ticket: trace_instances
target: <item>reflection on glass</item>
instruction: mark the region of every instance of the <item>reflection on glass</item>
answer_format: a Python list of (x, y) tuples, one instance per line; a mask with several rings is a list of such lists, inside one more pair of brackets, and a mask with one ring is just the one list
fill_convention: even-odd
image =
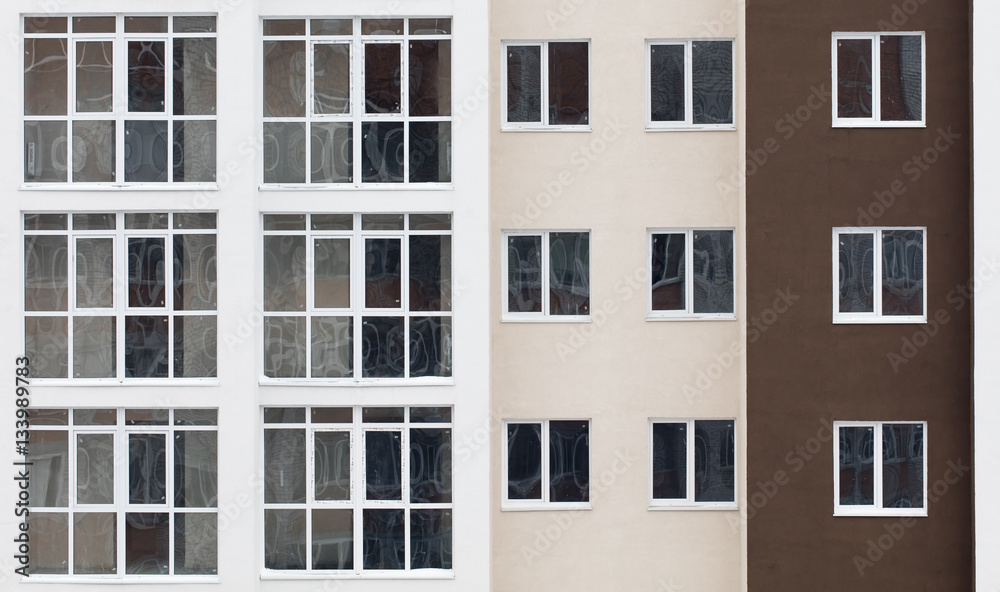
[(115, 121), (77, 120), (72, 123), (73, 137), (73, 148), (72, 161), (74, 182), (113, 182), (115, 178)]
[(400, 239), (365, 239), (365, 280), (366, 308), (400, 308), (402, 295), (401, 243)]
[(507, 477), (508, 499), (514, 500), (521, 499), (531, 499), (542, 500), (541, 483), (541, 462), (542, 458), (541, 439), (541, 424), (535, 423), (508, 423), (507, 428)]
[(399, 183), (403, 181), (404, 164), (405, 160), (403, 123), (389, 122), (363, 122), (361, 152), (362, 181), (366, 183)]
[(405, 338), (402, 318), (394, 317), (364, 317), (362, 324), (362, 376), (366, 378), (400, 378), (404, 377), (405, 359)]
[(316, 432), (315, 436), (314, 479), (316, 500), (349, 500), (351, 496), (351, 445), (349, 432)]
[(68, 370), (68, 321), (66, 317), (25, 317), (25, 354), (31, 361), (31, 372), (33, 377), (40, 378), (66, 378)]
[(67, 115), (67, 48), (65, 39), (53, 38), (51, 39), (24, 39), (24, 115)]
[(353, 569), (353, 509), (313, 509), (312, 514), (312, 568), (322, 570), (344, 570)]
[(585, 42), (549, 42), (548, 47), (548, 108), (550, 125), (586, 125), (589, 121), (589, 44)]
[(686, 433), (687, 425), (683, 423), (655, 423), (653, 427), (652, 475), (653, 499), (685, 499), (687, 495), (687, 438)]
[(404, 420), (404, 407), (364, 407), (362, 410), (362, 423), (402, 423)]
[(129, 466), (129, 504), (166, 504), (166, 454), (165, 434), (137, 434), (133, 433), (129, 435), (129, 454), (128, 458)]
[(383, 19), (362, 19), (362, 35), (399, 35), (403, 34), (403, 19), (392, 19), (387, 18)]
[(735, 502), (735, 467), (732, 461), (735, 454), (734, 422), (727, 420), (700, 420), (695, 422), (695, 502)]
[(173, 370), (175, 377), (215, 377), (217, 373), (217, 345), (218, 341), (217, 316), (200, 316), (188, 315), (175, 317)]
[(175, 38), (173, 42), (173, 110), (175, 115), (214, 115), (216, 111), (216, 89), (217, 79), (216, 40), (212, 38)]
[(696, 41), (692, 43), (693, 124), (733, 124), (733, 56), (732, 43), (728, 41)]
[(176, 513), (174, 517), (174, 573), (178, 575), (206, 575), (217, 574), (218, 568), (218, 519), (215, 513)]
[(304, 236), (281, 236), (269, 235), (264, 237), (264, 293), (265, 311), (291, 311), (304, 310), (306, 297), (306, 249)]
[(67, 182), (67, 125), (65, 121), (45, 121), (41, 122), (25, 121), (24, 126), (24, 152), (25, 156), (23, 172), (25, 182)]
[(169, 573), (169, 534), (170, 526), (169, 515), (164, 513), (128, 513), (125, 517), (125, 540), (126, 574), (154, 574), (163, 575)]
[(651, 275), (651, 304), (652, 310), (686, 310), (686, 273), (685, 262), (686, 236), (682, 233), (673, 233), (669, 234), (652, 234)]
[(217, 25), (217, 17), (213, 16), (173, 16), (174, 33), (186, 33), (215, 32)]
[(409, 311), (451, 311), (452, 244), (450, 235), (410, 235), (409, 240)]
[(116, 514), (112, 513), (77, 513), (73, 515), (74, 528), (73, 543), (73, 574), (91, 574), (96, 575), (117, 573), (117, 525)]
[(184, 234), (175, 236), (173, 240), (174, 310), (215, 310), (217, 289), (216, 242), (216, 234)]
[(550, 502), (589, 502), (589, 425), (587, 421), (550, 421), (549, 426), (549, 448), (550, 452), (549, 465)]
[(589, 280), (589, 233), (549, 233), (550, 249), (549, 253), (550, 265), (550, 315), (586, 315), (590, 313)]
[(397, 431), (365, 431), (365, 500), (402, 500), (402, 482), (401, 433)]
[(214, 182), (216, 178), (216, 121), (175, 121), (174, 125), (173, 148), (173, 173), (175, 182)]
[(405, 521), (404, 510), (400, 509), (381, 510), (377, 509), (364, 509), (363, 514), (363, 533), (364, 537), (363, 560), (363, 568), (367, 570), (397, 570), (405, 568)]
[(129, 299), (129, 307), (165, 307), (166, 286), (165, 282), (166, 256), (163, 238), (128, 238)]
[(924, 437), (922, 424), (883, 424), (883, 462), (882, 489), (883, 493), (882, 508), (924, 508)]
[(116, 317), (78, 316), (73, 319), (73, 378), (110, 378), (116, 375)]
[(76, 441), (77, 463), (76, 470), (77, 504), (114, 504), (114, 434), (101, 434), (79, 433)]
[(693, 235), (693, 265), (694, 313), (733, 313), (735, 289), (734, 280), (734, 266), (733, 231), (694, 230)]
[(326, 122), (310, 124), (311, 158), (310, 179), (312, 183), (348, 183), (353, 181), (353, 124), (349, 122)]
[(923, 84), (922, 61), (922, 38), (918, 35), (882, 35), (880, 39), (880, 118), (884, 121), (918, 121), (922, 119), (922, 88)]
[(125, 320), (125, 368), (127, 377), (165, 378), (168, 374), (169, 346), (169, 327), (167, 317), (138, 317), (128, 316)]
[(350, 239), (315, 239), (314, 244), (314, 265), (315, 283), (314, 302), (315, 308), (350, 308)]
[(922, 315), (924, 306), (923, 279), (923, 232), (919, 230), (883, 230), (882, 235), (882, 314), (887, 315)]
[(432, 376), (443, 377), (448, 377), (452, 375), (452, 319), (448, 317), (412, 317), (410, 323), (410, 377)]
[[(264, 99), (263, 104), (265, 117), (301, 117), (305, 115), (306, 61), (305, 44), (301, 41), (265, 41), (263, 45), (264, 59)], [(265, 21), (265, 28), (269, 21)]]
[(874, 451), (873, 428), (868, 426), (861, 427), (839, 427), (839, 504), (844, 505), (874, 505)]
[(306, 166), (305, 159), (305, 122), (264, 122), (264, 147), (263, 154), (265, 183), (304, 183)]
[(306, 332), (305, 319), (301, 317), (265, 317), (263, 330), (264, 344), (264, 372), (266, 377), (281, 378), (305, 377), (307, 365), (306, 356)]
[(872, 44), (871, 39), (837, 39), (837, 116), (843, 118), (871, 118), (873, 114), (873, 88), (872, 69), (873, 65)]
[(113, 72), (113, 41), (77, 41), (76, 46), (76, 112), (112, 112), (114, 106), (113, 85), (114, 81)]
[(161, 113), (165, 111), (166, 68), (165, 55), (165, 41), (128, 41), (128, 77), (127, 82), (128, 112), (157, 112)]
[(451, 122), (412, 122), (408, 125), (410, 130), (409, 161), (409, 182), (432, 182), (445, 183), (451, 181)]
[(351, 317), (312, 317), (311, 322), (312, 326), (311, 373), (312, 378), (341, 378), (353, 376), (353, 323)]
[(838, 235), (839, 247), (839, 304), (838, 311), (842, 313), (865, 312), (874, 312), (874, 241), (872, 233), (854, 234), (842, 233)]
[(113, 308), (113, 274), (114, 254), (112, 238), (79, 238), (76, 242), (76, 307), (81, 308)]
[(266, 503), (302, 503), (306, 501), (306, 445), (305, 432), (300, 429), (267, 429), (264, 434), (264, 473), (265, 477), (264, 490)]
[(218, 475), (217, 462), (218, 444), (217, 431), (176, 431), (174, 435), (174, 507), (201, 508), (216, 507), (218, 495)]
[(306, 511), (302, 509), (265, 509), (265, 529), (264, 538), (265, 568), (277, 570), (306, 570)]
[(410, 511), (410, 569), (451, 569), (453, 552), (452, 539), (452, 511), (445, 509), (423, 509)]
[(65, 513), (46, 513), (31, 511), (26, 518), (30, 540), (30, 573), (39, 575), (48, 574), (68, 574), (69, 515)]
[(312, 35), (351, 35), (353, 32), (353, 19), (346, 18), (344, 19), (318, 19), (314, 18), (310, 20), (310, 31)]
[(397, 43), (366, 43), (364, 47), (365, 53), (365, 113), (401, 113), (401, 45)]
[(24, 249), (25, 289), (24, 299), (26, 311), (66, 311), (68, 296), (68, 245), (66, 236), (50, 235), (37, 235), (24, 237)]
[(507, 121), (512, 123), (519, 122), (541, 122), (541, 46), (507, 46)]
[(676, 44), (669, 45), (650, 45), (650, 104), (652, 121), (671, 121), (682, 122), (686, 120), (685, 105), (685, 74), (684, 45)]
[(447, 116), (451, 114), (451, 40), (411, 39), (409, 43), (409, 115), (414, 116)]
[(452, 435), (450, 429), (410, 429), (409, 467), (410, 471), (410, 501), (414, 503), (450, 503), (452, 499)]
[(149, 16), (127, 16), (125, 19), (125, 33), (167, 33), (167, 17)]
[(40, 508), (66, 507), (68, 503), (69, 481), (68, 471), (69, 457), (68, 432), (41, 430), (35, 428), (30, 431), (29, 453), (25, 460), (31, 463), (31, 477), (27, 484), (31, 509)]
[(508, 289), (507, 306), (508, 312), (541, 312), (542, 306), (541, 256), (542, 252), (541, 235), (516, 235), (508, 237)]
[(314, 113), (319, 115), (326, 114), (343, 114), (350, 113), (351, 66), (350, 61), (350, 45), (345, 43), (329, 44), (315, 44), (314, 49), (313, 79), (314, 83), (313, 97)]
[(167, 182), (168, 158), (171, 142), (168, 132), (168, 121), (125, 121), (125, 182)]

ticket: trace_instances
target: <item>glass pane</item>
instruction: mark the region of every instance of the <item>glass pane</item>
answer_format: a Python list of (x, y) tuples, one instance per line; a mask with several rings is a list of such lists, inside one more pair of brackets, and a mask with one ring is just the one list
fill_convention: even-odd
[(451, 407), (414, 407), (410, 409), (410, 423), (450, 423), (452, 419)]
[(24, 17), (24, 33), (30, 34), (33, 33), (67, 33), (67, 21), (65, 17), (57, 17), (39, 16), (37, 17)]
[(401, 433), (397, 431), (365, 431), (365, 500), (402, 500), (402, 466)]
[(264, 230), (306, 230), (306, 215), (302, 214), (268, 214), (264, 216)]
[(167, 454), (164, 434), (134, 434), (129, 434), (129, 504), (166, 504), (166, 474)]
[(351, 35), (353, 32), (353, 19), (310, 19), (310, 30), (312, 35)]
[(305, 21), (302, 19), (266, 19), (264, 22), (264, 36), (300, 36), (305, 34)]
[(874, 452), (873, 427), (839, 427), (839, 504), (844, 505), (874, 505)]
[(167, 33), (167, 17), (145, 16), (127, 16), (125, 19), (125, 32), (130, 33)]
[[(307, 71), (305, 45), (303, 41), (265, 41), (263, 45), (264, 59), (264, 101), (263, 105), (265, 117), (301, 117), (305, 115), (305, 92)], [(267, 34), (267, 25), (269, 21), (265, 21), (265, 34)]]
[(101, 112), (110, 113), (114, 110), (113, 41), (77, 41), (76, 46), (76, 112)]
[(873, 113), (872, 44), (871, 39), (838, 39), (837, 44), (837, 115), (842, 118), (871, 118)]
[(404, 230), (405, 215), (401, 214), (362, 214), (362, 230)]
[(361, 168), (362, 182), (367, 183), (403, 183), (403, 176), (405, 157), (403, 136), (404, 132), (403, 123), (381, 122), (362, 122)]
[(72, 221), (74, 230), (114, 230), (117, 225), (117, 218), (115, 214), (98, 213), (90, 214), (85, 213), (81, 214), (73, 214)]
[(366, 43), (364, 47), (365, 105), (365, 113), (401, 113), (401, 45), (397, 43)]
[(312, 568), (319, 570), (344, 570), (353, 569), (353, 510), (347, 509), (313, 509), (312, 514)]
[(67, 237), (58, 235), (28, 236), (24, 237), (25, 277), (25, 311), (66, 311), (68, 296), (68, 266)]
[(317, 230), (351, 230), (353, 227), (353, 219), (355, 217), (351, 214), (314, 214), (310, 216), (312, 229)]
[(451, 33), (451, 19), (447, 18), (411, 18), (409, 21), (409, 31), (411, 35), (437, 35), (439, 34), (446, 35)]
[(882, 35), (880, 39), (880, 83), (881, 105), (880, 117), (884, 121), (918, 121), (922, 119), (922, 38), (918, 35)]
[(181, 33), (216, 32), (217, 23), (215, 16), (173, 16), (174, 24), (173, 32)]
[(550, 233), (550, 250), (549, 254), (550, 264), (550, 315), (586, 315), (590, 314), (589, 303), (589, 233)]
[(692, 45), (693, 120), (694, 124), (733, 124), (733, 49), (731, 41), (694, 41)]
[(362, 35), (399, 35), (403, 34), (403, 19), (362, 19)]
[(414, 183), (423, 182), (437, 182), (444, 183), (451, 182), (451, 122), (410, 122), (410, 129), (409, 180)]
[(349, 432), (315, 432), (315, 470), (314, 474), (315, 490), (315, 497), (316, 501), (339, 500), (351, 500), (351, 445)]
[(924, 508), (924, 436), (922, 424), (884, 424), (883, 429), (883, 508)]
[(169, 219), (167, 213), (125, 213), (125, 228), (130, 229), (167, 229)]
[(68, 574), (68, 539), (69, 530), (68, 525), (69, 515), (64, 513), (59, 514), (31, 511), (26, 518), (30, 540), (30, 574), (34, 575), (51, 574)]
[(177, 409), (174, 413), (174, 425), (181, 426), (213, 426), (218, 424), (218, 409)]
[(166, 182), (168, 178), (168, 151), (171, 145), (168, 130), (168, 121), (125, 121), (125, 182)]
[(589, 44), (585, 42), (549, 42), (548, 47), (548, 79), (549, 83), (548, 94), (549, 125), (586, 125), (589, 119)]
[(542, 312), (542, 301), (541, 258), (542, 248), (540, 235), (516, 235), (508, 237), (508, 248), (507, 273), (508, 277), (507, 312)]
[(264, 431), (265, 461), (264, 471), (265, 479), (264, 487), (265, 503), (304, 503), (306, 499), (306, 446), (305, 431), (300, 429), (269, 429)]
[(178, 575), (204, 575), (217, 574), (218, 568), (218, 516), (213, 513), (179, 513), (174, 515), (174, 573)]
[(217, 373), (217, 343), (218, 339), (217, 320), (216, 316), (178, 316), (173, 319), (175, 324), (174, 335), (174, 377), (215, 377)]
[(129, 307), (165, 307), (166, 279), (165, 275), (166, 257), (163, 238), (128, 238), (129, 299)]
[(113, 308), (113, 281), (114, 251), (112, 238), (79, 238), (76, 242), (76, 308)]
[(169, 573), (169, 514), (139, 513), (127, 513), (125, 519), (126, 574), (156, 574), (163, 575)]
[(24, 125), (24, 150), (25, 157), (23, 174), (25, 182), (67, 182), (67, 125), (65, 121), (56, 121), (36, 122), (26, 121)]
[(127, 87), (129, 112), (157, 112), (161, 113), (165, 111), (166, 66), (165, 57), (165, 41), (128, 41), (128, 74)]
[(73, 321), (73, 334), (74, 338), (73, 353), (73, 378), (111, 378), (116, 376), (116, 317), (86, 316), (76, 316)]
[(216, 123), (212, 121), (175, 121), (174, 126), (173, 165), (174, 182), (216, 182)]
[(109, 17), (104, 16), (100, 17), (73, 17), (73, 33), (114, 33), (116, 29), (116, 17), (112, 16)]
[(67, 115), (67, 39), (24, 39), (24, 115)]
[(447, 116), (451, 114), (451, 40), (432, 40), (409, 40), (409, 115), (414, 116)]
[(264, 376), (275, 378), (306, 378), (306, 329), (304, 317), (266, 317), (264, 321), (263, 333), (264, 341)]
[(73, 574), (113, 574), (117, 573), (116, 561), (117, 557), (117, 522), (115, 513), (75, 513), (73, 517), (74, 526), (73, 545)]
[[(116, 409), (73, 409), (73, 425), (116, 425), (118, 413)], [(35, 421), (34, 414), (31, 420)]]
[(310, 127), (311, 133), (311, 183), (349, 183), (353, 181), (353, 124), (349, 122), (330, 122), (326, 123), (312, 123)]
[(652, 495), (654, 499), (687, 499), (687, 437), (686, 433), (687, 423), (654, 423), (652, 429), (653, 433), (652, 470)]
[(353, 376), (353, 319), (349, 317), (312, 317), (311, 338), (312, 342), (311, 357), (311, 377), (316, 378), (341, 378)]
[(72, 157), (74, 182), (113, 182), (115, 178), (115, 121), (73, 121), (73, 153)]
[(211, 212), (207, 213), (191, 212), (187, 213), (174, 213), (174, 228), (179, 229), (215, 229), (217, 225), (216, 223), (217, 215)]
[(66, 317), (25, 317), (25, 355), (31, 359), (31, 375), (36, 378), (66, 378), (68, 370), (68, 322)]
[(686, 120), (685, 107), (685, 74), (684, 45), (650, 45), (650, 105), (652, 121), (673, 121), (682, 122)]
[(727, 420), (695, 421), (695, 502), (735, 502), (735, 468), (733, 460), (735, 455), (734, 422)]
[(216, 236), (212, 234), (184, 234), (175, 236), (173, 244), (174, 310), (216, 310), (217, 292)]
[(216, 111), (217, 62), (216, 49), (216, 40), (212, 38), (175, 38), (173, 44), (173, 110), (175, 115), (214, 115)]
[(218, 495), (218, 471), (217, 467), (218, 447), (217, 431), (175, 431), (174, 436), (174, 507), (216, 507)]
[(114, 434), (96, 434), (82, 433), (77, 435), (76, 449), (77, 455), (77, 504), (114, 504)]
[(265, 568), (279, 570), (297, 570), (306, 569), (306, 509), (265, 509), (265, 534), (264, 539), (265, 551)]
[(694, 230), (693, 235), (693, 263), (694, 313), (734, 313), (734, 266), (733, 231), (722, 230), (718, 231)]
[(350, 239), (315, 239), (314, 244), (314, 254), (315, 288), (314, 299), (316, 308), (350, 308)]
[(365, 239), (365, 278), (366, 308), (390, 308), (397, 309), (402, 306), (401, 249), (401, 239)]
[(345, 43), (325, 44), (314, 44), (314, 68), (313, 72), (314, 90), (313, 102), (315, 114), (346, 114), (351, 112), (351, 64), (350, 45)]
[(436, 230), (451, 230), (452, 222), (450, 213), (433, 213), (429, 214), (409, 214), (409, 226), (411, 230), (421, 230), (425, 231)]
[(404, 407), (364, 407), (362, 410), (362, 419), (363, 423), (400, 423), (404, 422)]
[(169, 327), (167, 317), (130, 317), (125, 318), (125, 368), (127, 377), (163, 378), (168, 377), (169, 341)]
[(589, 501), (589, 425), (587, 421), (550, 421), (549, 426), (549, 445), (550, 455), (549, 462), (550, 502), (582, 502)]
[(367, 570), (400, 570), (405, 568), (405, 515), (403, 509), (375, 510), (366, 508), (363, 512), (363, 535), (364, 539), (363, 558), (363, 568)]
[(265, 311), (296, 311), (305, 309), (306, 291), (306, 249), (304, 236), (281, 236), (269, 235), (264, 237), (264, 289)]
[(125, 421), (126, 425), (134, 426), (139, 425), (159, 425), (166, 426), (169, 422), (169, 409), (125, 409)]
[(68, 432), (43, 430), (35, 428), (30, 431), (30, 442), (25, 460), (32, 463), (29, 467), (28, 492), (31, 509), (46, 507), (64, 507), (68, 505), (69, 480), (68, 473), (69, 459)]
[(412, 317), (410, 323), (410, 377), (432, 376), (439, 377), (450, 377), (452, 373), (452, 317)]
[(353, 423), (353, 409), (349, 407), (337, 407), (325, 408), (313, 407), (311, 410), (311, 419), (312, 423)]
[(882, 234), (882, 314), (887, 315), (922, 315), (924, 311), (924, 271), (923, 232), (919, 230), (884, 230)]
[(542, 460), (541, 439), (541, 424), (535, 423), (508, 423), (507, 428), (507, 495), (510, 500), (525, 499), (541, 500), (541, 464)]
[(874, 244), (873, 233), (853, 234), (842, 233), (838, 235), (839, 249), (839, 303), (838, 311), (842, 313), (865, 312), (874, 312)]
[(405, 356), (405, 338), (402, 318), (392, 317), (364, 317), (362, 325), (362, 377), (367, 378), (403, 378), (406, 361)]
[(67, 230), (67, 214), (24, 214), (24, 230), (32, 231), (33, 230)]
[(452, 429), (410, 429), (409, 467), (410, 471), (410, 502), (415, 503), (452, 503)]
[(651, 276), (651, 304), (652, 310), (686, 310), (685, 258), (686, 238), (685, 234), (679, 233), (652, 235)]
[(305, 183), (305, 123), (297, 122), (264, 122), (263, 158), (264, 164), (264, 183)]
[(31, 409), (30, 414), (30, 421), (33, 426), (48, 425), (55, 425), (64, 426), (68, 425), (68, 409)]
[(305, 423), (305, 408), (264, 408), (264, 423)]
[(507, 121), (512, 123), (517, 122), (541, 122), (541, 46), (507, 46)]
[(410, 510), (410, 549), (411, 569), (452, 569), (452, 511), (445, 509)]

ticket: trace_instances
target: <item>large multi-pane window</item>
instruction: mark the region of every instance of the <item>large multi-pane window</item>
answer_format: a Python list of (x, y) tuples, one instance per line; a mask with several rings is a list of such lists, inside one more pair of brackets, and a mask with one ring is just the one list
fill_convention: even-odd
[(24, 214), (24, 340), (35, 378), (104, 379), (174, 378), (216, 377), (217, 306), (216, 213), (116, 213)]
[(269, 185), (357, 187), (399, 184), (448, 184), (452, 179), (451, 19), (447, 18), (353, 18), (263, 19), (263, 183)]
[(835, 497), (835, 515), (926, 515), (927, 485), (926, 481), (927, 463), (925, 451), (926, 422), (858, 422), (839, 421), (834, 423), (836, 436), (834, 485)]
[(736, 450), (734, 420), (671, 420), (651, 422), (651, 472), (650, 491), (651, 507), (676, 507), (695, 506), (699, 507), (734, 506), (736, 501)]
[(649, 318), (701, 318), (705, 319), (734, 318), (735, 295), (734, 230), (675, 229), (650, 231)]
[(926, 320), (926, 296), (924, 282), (926, 271), (925, 246), (925, 228), (885, 227), (875, 228), (833, 228), (833, 268), (834, 272), (833, 321), (841, 323), (903, 323), (922, 322)]
[(24, 184), (105, 184), (111, 186), (172, 183), (214, 183), (216, 179), (216, 16), (105, 15), (101, 16), (28, 16), (24, 18)]
[(392, 574), (408, 571), (452, 570), (452, 409), (445, 407), (291, 407), (264, 409), (264, 569), (298, 573), (319, 571), (343, 575)]
[(30, 537), (30, 575), (35, 576), (61, 575), (138, 580), (150, 576), (215, 576), (218, 564), (218, 530), (217, 411), (213, 409), (100, 409), (32, 409), (28, 461), (30, 512), (27, 518)]
[(266, 378), (286, 379), (303, 378), (347, 381), (394, 378), (439, 378), (452, 376), (452, 247), (450, 214), (265, 214), (263, 219), (264, 281), (263, 373)]
[(590, 315), (590, 234), (586, 231), (503, 231), (505, 248), (502, 254), (504, 285), (504, 299), (503, 318), (507, 320), (555, 319), (568, 320), (587, 320)]

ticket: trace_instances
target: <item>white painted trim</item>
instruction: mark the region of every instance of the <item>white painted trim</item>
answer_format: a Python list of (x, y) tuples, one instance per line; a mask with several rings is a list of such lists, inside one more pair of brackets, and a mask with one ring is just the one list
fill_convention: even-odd
[[(688, 228), (646, 228), (646, 280), (645, 284), (646, 296), (646, 321), (728, 321), (737, 319), (736, 312), (737, 277), (736, 230), (732, 227), (692, 227)], [(733, 313), (694, 313), (694, 233), (699, 231), (728, 231), (732, 233), (734, 258), (733, 263)], [(684, 282), (685, 310), (654, 310), (652, 300), (653, 272), (652, 274), (653, 236), (659, 234), (683, 234), (685, 238), (685, 278)]]
[[(592, 492), (588, 481), (588, 502), (553, 502), (550, 498), (550, 456), (549, 449), (550, 435), (549, 426), (551, 421), (585, 421), (588, 425), (588, 474), (592, 476), (592, 429), (592, 420), (588, 418), (559, 418), (546, 419), (527, 419), (511, 418), (502, 420), (501, 471), (501, 511), (523, 511), (588, 510), (592, 509)], [(540, 424), (540, 485), (541, 499), (512, 500), (508, 498), (508, 424)]]
[[(649, 500), (647, 510), (738, 510), (740, 496), (739, 435), (737, 431), (738, 419), (730, 417), (706, 417), (697, 419), (685, 418), (649, 418), (647, 428), (648, 450), (647, 496)], [(732, 501), (720, 502), (699, 502), (695, 500), (695, 472), (696, 462), (695, 455), (696, 447), (695, 440), (697, 423), (704, 421), (728, 421), (733, 423), (733, 449), (734, 493)], [(686, 498), (654, 498), (653, 472), (654, 452), (653, 429), (656, 424), (684, 424), (686, 428), (686, 467), (685, 476)]]
[[(501, 86), (500, 90), (501, 114), (501, 131), (589, 132), (592, 128), (592, 83), (593, 63), (590, 38), (570, 38), (568, 39), (549, 39), (513, 40), (509, 39), (501, 41)], [(573, 43), (575, 42), (587, 43), (588, 53), (588, 96), (587, 100), (588, 116), (586, 124), (572, 125), (554, 125), (549, 123), (549, 115), (547, 107), (549, 103), (548, 65), (548, 43)], [(540, 122), (507, 122), (507, 93), (507, 46), (536, 46), (540, 48), (540, 89), (541, 93)]]
[[(575, 233), (586, 234), (588, 238), (588, 248), (592, 252), (593, 243), (590, 237), (591, 233), (589, 229), (552, 229), (548, 230), (501, 230), (501, 322), (534, 322), (557, 323), (590, 322), (592, 315), (555, 315), (550, 313), (550, 278), (551, 268), (549, 235), (553, 233)], [(541, 250), (540, 260), (541, 298), (541, 312), (510, 312), (509, 308), (508, 239), (514, 236), (540, 236)], [(588, 251), (588, 280), (593, 287), (591, 255)], [(587, 295), (591, 300), (590, 310), (593, 310), (592, 293)]]
[[(735, 38), (690, 38), (688, 39), (646, 39), (645, 44), (645, 108), (646, 116), (645, 131), (650, 132), (677, 131), (736, 131), (736, 77), (737, 63), (735, 57)], [(729, 42), (732, 56), (732, 78), (731, 82), (733, 122), (726, 124), (697, 124), (693, 122), (693, 42), (711, 42)], [(651, 94), (652, 88), (651, 53), (653, 45), (678, 45), (684, 47), (685, 86), (684, 90), (685, 110), (685, 119), (681, 121), (653, 121), (652, 116), (652, 107)]]
[[(832, 74), (832, 127), (837, 128), (921, 128), (926, 127), (927, 116), (926, 111), (926, 83), (927, 79), (926, 58), (926, 37), (924, 31), (884, 31), (876, 33), (872, 32), (865, 33), (833, 32), (831, 36)], [(881, 120), (881, 53), (879, 47), (879, 39), (884, 36), (919, 36), (921, 40), (921, 119), (916, 121)], [(840, 118), (838, 108), (838, 91), (837, 42), (844, 39), (869, 39), (872, 44), (872, 118)]]

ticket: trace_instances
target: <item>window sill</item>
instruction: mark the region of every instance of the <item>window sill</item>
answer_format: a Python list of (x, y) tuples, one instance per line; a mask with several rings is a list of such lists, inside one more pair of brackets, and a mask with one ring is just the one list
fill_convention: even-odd
[(275, 184), (266, 184), (262, 183), (258, 185), (258, 192), (292, 191), (374, 191), (378, 190), (387, 191), (454, 191), (454, 183), (378, 183), (356, 184), (349, 183), (345, 184), (307, 184), (303, 183)]
[(192, 183), (180, 184), (176, 183), (148, 184), (117, 184), (95, 183), (29, 183), (25, 182), (19, 186), (19, 190), (28, 191), (152, 191), (217, 191), (221, 188), (218, 183)]
[(863, 509), (846, 511), (842, 509), (834, 509), (833, 517), (878, 517), (882, 518), (893, 517), (927, 517), (927, 508), (910, 508), (912, 509), (899, 510), (883, 509), (879, 510), (873, 509)]
[(547, 133), (554, 132), (592, 132), (591, 125), (555, 126), (551, 125), (547, 126), (511, 126), (507, 124), (501, 124), (501, 132), (543, 132)]
[(844, 129), (857, 128), (927, 128), (925, 121), (914, 122), (894, 121), (885, 121), (879, 122), (867, 120), (861, 121), (853, 121), (849, 120), (835, 119), (832, 123), (832, 127)]
[(738, 320), (736, 314), (704, 315), (659, 315), (647, 313), (646, 320), (651, 322), (672, 321), (697, 321), (701, 322), (708, 321), (734, 321)]
[(647, 508), (648, 511), (739, 511), (739, 505), (734, 502), (730, 503), (726, 502), (712, 503), (692, 503), (682, 502), (674, 504), (672, 503), (661, 503), (651, 502)]
[(520, 504), (513, 504), (510, 502), (504, 502), (501, 506), (501, 512), (530, 512), (553, 511), (593, 510), (591, 502), (535, 502)]
[(219, 386), (220, 382), (217, 377), (192, 378), (109, 378), (105, 379), (83, 378), (79, 379), (73, 378), (39, 378), (31, 378), (31, 386), (38, 387), (63, 386), (93, 386), (112, 387), (121, 386), (125, 387), (134, 386), (179, 387), (188, 388), (198, 386), (212, 387)]
[(848, 316), (839, 316), (835, 315), (832, 320), (833, 324), (927, 324), (927, 316), (901, 316), (897, 317), (889, 316), (852, 317)]
[(388, 378), (377, 378), (357, 379), (351, 378), (339, 379), (317, 378), (278, 378), (262, 376), (258, 380), (258, 385), (266, 387), (272, 386), (319, 387), (408, 387), (431, 386), (454, 386), (455, 382), (453, 377)]
[(112, 575), (106, 576), (52, 575), (33, 574), (29, 577), (23, 577), (19, 579), (19, 584), (90, 584), (113, 585), (158, 584), (178, 584), (182, 585), (201, 584), (219, 584), (222, 580), (217, 576), (204, 576), (198, 575), (192, 576), (176, 575), (172, 576), (152, 575), (144, 576), (134, 575), (124, 576)]
[(438, 580), (455, 579), (454, 570), (435, 569), (401, 570), (374, 570), (362, 572), (313, 571), (309, 572), (302, 570), (271, 570), (263, 569), (260, 575), (260, 580), (264, 581), (273, 580), (316, 580), (320, 579), (381, 580), (391, 579), (396, 580)]
[(534, 316), (503, 316), (500, 323), (553, 323), (557, 324), (572, 323), (589, 323), (593, 320), (591, 316), (571, 315), (550, 315), (544, 316), (539, 314)]
[(646, 123), (645, 132), (719, 132), (736, 131), (736, 124), (728, 125), (657, 125)]

